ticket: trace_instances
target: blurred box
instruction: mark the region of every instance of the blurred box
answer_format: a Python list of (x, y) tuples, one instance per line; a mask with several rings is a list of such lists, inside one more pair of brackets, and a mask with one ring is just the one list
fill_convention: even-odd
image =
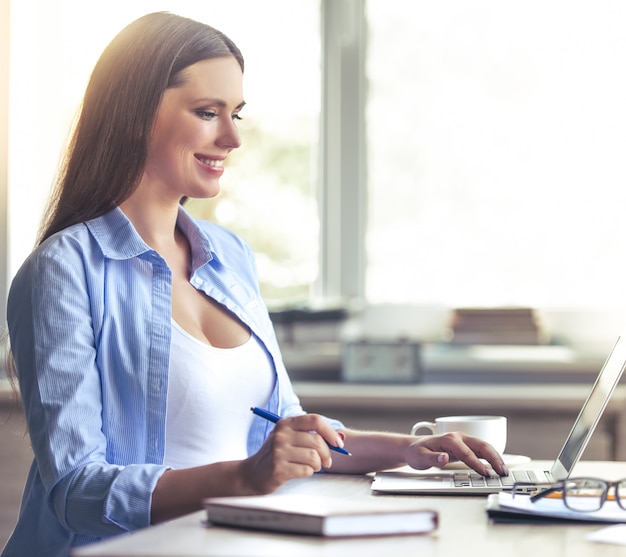
[(423, 376), (423, 371), (421, 359), (421, 343), (410, 340), (402, 339), (397, 341), (387, 340), (357, 340), (344, 342), (342, 346), (342, 357), (341, 378), (343, 382), (374, 383), (420, 383)]

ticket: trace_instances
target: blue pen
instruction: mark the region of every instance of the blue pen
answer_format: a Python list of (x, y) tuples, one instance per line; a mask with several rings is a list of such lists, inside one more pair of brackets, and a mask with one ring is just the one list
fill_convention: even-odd
[[(250, 409), (254, 414), (267, 420), (271, 422), (276, 423), (283, 418), (267, 410), (261, 408), (255, 407), (251, 407)], [(332, 450), (340, 453), (346, 455), (351, 456), (351, 453), (345, 449), (337, 446), (332, 445), (327, 442), (328, 447)]]

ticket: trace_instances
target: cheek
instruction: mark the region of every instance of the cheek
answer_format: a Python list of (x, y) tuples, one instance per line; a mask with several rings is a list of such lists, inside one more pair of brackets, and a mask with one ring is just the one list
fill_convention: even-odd
[(154, 130), (150, 147), (149, 157), (155, 165), (171, 165), (188, 164), (191, 156), (198, 152), (202, 152), (207, 142), (207, 134), (206, 123), (192, 117), (185, 115), (176, 114), (175, 116), (168, 115), (157, 120)]
[(204, 143), (205, 136), (202, 132), (201, 126), (193, 126), (187, 125), (185, 126), (172, 126), (164, 130), (160, 140), (156, 142), (155, 148), (160, 151), (162, 155), (169, 156), (178, 154), (193, 153), (199, 150)]
[(188, 125), (178, 127), (176, 130), (172, 130), (172, 134), (176, 133), (180, 144), (185, 146), (190, 149), (196, 149), (206, 144), (208, 137), (210, 136), (209, 125), (205, 122), (198, 120), (186, 124)]
[(161, 129), (159, 135), (154, 137), (149, 149), (149, 158), (158, 164), (166, 161), (170, 162), (181, 153), (186, 143), (185, 139), (174, 126), (169, 129)]

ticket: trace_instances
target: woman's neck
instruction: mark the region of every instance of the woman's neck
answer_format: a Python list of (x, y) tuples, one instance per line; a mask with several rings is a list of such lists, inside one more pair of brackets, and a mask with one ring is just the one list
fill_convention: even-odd
[(131, 222), (144, 241), (151, 247), (159, 252), (170, 249), (176, 242), (175, 233), (179, 207), (177, 202), (161, 203), (147, 197), (136, 191), (132, 196), (121, 204), (120, 208)]

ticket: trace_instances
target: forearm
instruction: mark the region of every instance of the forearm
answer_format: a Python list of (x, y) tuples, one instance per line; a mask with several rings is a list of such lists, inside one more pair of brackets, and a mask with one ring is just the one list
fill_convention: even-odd
[(217, 496), (250, 495), (255, 493), (251, 486), (247, 485), (242, 469), (243, 461), (231, 461), (211, 464), (192, 468), (166, 471), (159, 480), (153, 493), (151, 508), (151, 523), (156, 523), (172, 519), (202, 509), (202, 498)]
[(416, 469), (426, 469), (432, 467), (443, 467), (451, 461), (459, 460), (480, 474), (488, 476), (494, 471), (501, 475), (508, 475), (508, 470), (503, 461), (502, 457), (492, 446), (481, 439), (457, 432), (440, 435), (420, 436), (379, 432), (365, 432), (345, 430), (345, 447), (353, 456), (333, 455), (333, 463), (329, 471), (343, 473), (366, 473), (408, 465)]
[(332, 453), (333, 463), (330, 471), (334, 472), (359, 474), (397, 467), (406, 464), (406, 457), (407, 449), (415, 438), (408, 435), (394, 433), (350, 430), (342, 430), (345, 435), (345, 447), (353, 456), (348, 456)]

